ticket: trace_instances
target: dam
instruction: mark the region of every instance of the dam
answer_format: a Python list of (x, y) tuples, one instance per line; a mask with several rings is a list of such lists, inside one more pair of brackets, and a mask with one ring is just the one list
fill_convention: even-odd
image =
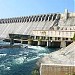
[(64, 13), (52, 13), (46, 14), (36, 15), (28, 16), (18, 17), (10, 18), (0, 19), (0, 38), (1, 40), (10, 41), (10, 45), (12, 45), (16, 42), (19, 42), (23, 44), (36, 45), (51, 47), (64, 47), (71, 43), (73, 41), (72, 39), (75, 33), (75, 13), (73, 12), (68, 12), (68, 11), (66, 8)]

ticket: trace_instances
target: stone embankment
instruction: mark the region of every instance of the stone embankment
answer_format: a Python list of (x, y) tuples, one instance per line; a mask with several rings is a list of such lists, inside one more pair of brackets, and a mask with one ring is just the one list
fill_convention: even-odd
[(41, 59), (40, 63), (47, 64), (58, 64), (71, 65), (75, 65), (75, 42), (72, 43), (68, 46), (57, 51), (51, 53), (45, 56)]

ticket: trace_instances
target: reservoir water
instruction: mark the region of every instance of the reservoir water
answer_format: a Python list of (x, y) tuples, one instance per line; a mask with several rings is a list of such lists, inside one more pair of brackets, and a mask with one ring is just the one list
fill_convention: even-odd
[[(36, 65), (37, 60), (41, 57), (42, 57), (47, 54), (57, 49), (53, 48), (49, 48), (37, 46), (28, 46), (28, 48), (4, 48), (0, 49), (0, 75), (31, 75), (31, 73), (35, 67)], [(9, 43), (2, 42), (4, 41), (0, 41), (0, 45), (4, 45)]]

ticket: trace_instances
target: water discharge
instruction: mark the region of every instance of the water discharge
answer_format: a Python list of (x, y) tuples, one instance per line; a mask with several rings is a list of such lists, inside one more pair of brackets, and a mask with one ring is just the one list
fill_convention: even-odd
[(37, 59), (49, 53), (50, 53), (51, 50), (55, 50), (54, 49), (50, 49), (38, 46), (28, 46), (28, 48), (6, 48), (0, 49), (0, 75), (31, 75), (31, 72), (35, 66)]

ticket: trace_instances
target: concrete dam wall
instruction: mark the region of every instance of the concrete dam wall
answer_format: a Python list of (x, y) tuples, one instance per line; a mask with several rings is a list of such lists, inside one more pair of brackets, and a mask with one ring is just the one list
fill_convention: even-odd
[[(19, 39), (20, 38), (16, 38), (20, 40), (20, 39), (23, 40), (24, 39), (24, 41), (28, 41), (28, 39), (33, 39), (31, 40), (36, 41), (41, 40), (45, 42), (46, 41), (46, 44), (50, 44), (48, 43), (47, 42), (48, 41), (52, 42), (53, 41), (57, 41), (59, 42), (63, 40), (68, 41), (72, 41), (73, 35), (74, 37), (75, 29), (75, 13), (71, 13), (71, 11), (69, 14), (68, 10), (64, 10), (66, 11), (63, 13), (54, 13), (48, 14), (36, 15), (28, 16), (20, 17), (12, 18), (0, 19), (0, 39), (10, 39), (9, 33), (10, 34), (15, 34), (15, 36), (18, 35), (16, 36), (22, 35), (26, 36), (30, 36), (29, 38), (25, 39), (24, 38), (22, 39), (22, 37)], [(17, 40), (14, 38), (13, 38), (13, 39)]]
[(51, 26), (53, 26), (55, 19), (58, 18), (59, 20), (60, 16), (58, 17), (59, 14), (49, 14), (47, 15), (41, 15), (35, 16), (21, 17), (17, 18), (5, 19), (0, 19), (0, 37), (3, 38), (8, 38), (9, 36), (9, 34), (18, 34), (29, 35), (33, 35), (32, 32), (34, 30), (49, 30)]

